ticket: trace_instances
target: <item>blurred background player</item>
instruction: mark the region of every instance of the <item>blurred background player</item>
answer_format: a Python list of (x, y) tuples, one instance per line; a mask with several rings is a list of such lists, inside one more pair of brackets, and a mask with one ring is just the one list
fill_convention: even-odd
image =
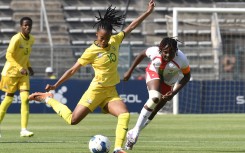
[(32, 27), (32, 19), (28, 17), (23, 17), (20, 21), (21, 32), (14, 35), (11, 40), (7, 49), (6, 58), (6, 62), (3, 69), (1, 74), (2, 76), (1, 78), (0, 89), (5, 92), (5, 97), (0, 106), (0, 123), (2, 122), (8, 108), (13, 100), (14, 93), (18, 90), (20, 91), (21, 105), (21, 128), (20, 137), (30, 137), (34, 135), (34, 133), (27, 130), (28, 121), (29, 117), (29, 103), (28, 99), (30, 87), (30, 76), (35, 75), (31, 67), (29, 59), (32, 50), (32, 46), (34, 42), (34, 37), (30, 34)]
[[(165, 105), (167, 101), (171, 100), (187, 83), (190, 79), (190, 70), (189, 63), (186, 57), (183, 52), (178, 49), (177, 44), (177, 40), (168, 37), (163, 39), (158, 47), (150, 47), (143, 51), (138, 55), (129, 69), (124, 75), (124, 80), (128, 81), (135, 67), (146, 57), (150, 58), (151, 62), (148, 65), (146, 69), (146, 82), (149, 95), (149, 98), (142, 109), (136, 124), (134, 128), (127, 132), (127, 141), (124, 147), (128, 150), (132, 150), (133, 146), (136, 142), (138, 138), (140, 132), (154, 117), (159, 110)], [(183, 78), (177, 83), (175, 88), (173, 89), (174, 84), (179, 80), (180, 73), (183, 73)]]
[(53, 68), (51, 67), (46, 67), (45, 71), (46, 75), (47, 78), (50, 79), (56, 79), (56, 76), (52, 73), (54, 73), (53, 70)]
[(120, 77), (116, 67), (118, 67), (119, 47), (125, 37), (140, 24), (141, 24), (143, 20), (151, 14), (154, 8), (155, 4), (153, 0), (149, 1), (147, 10), (122, 31), (115, 35), (112, 34), (114, 26), (118, 26), (122, 25), (122, 22), (125, 17), (124, 15), (117, 16), (118, 12), (110, 6), (106, 11), (104, 17), (102, 17), (99, 11), (99, 17), (96, 17), (98, 21), (95, 25), (97, 25), (97, 32), (96, 34), (97, 38), (91, 46), (85, 50), (85, 51), (82, 55), (72, 67), (64, 73), (62, 77), (53, 85), (47, 85), (46, 88), (47, 91), (54, 90), (64, 82), (76, 73), (81, 67), (86, 65), (91, 64), (95, 72), (95, 76), (92, 81), (88, 89), (84, 94), (73, 112), (66, 106), (52, 98), (54, 96), (50, 93), (42, 93), (38, 92), (33, 94), (29, 96), (29, 99), (48, 103), (54, 110), (57, 114), (64, 118), (67, 123), (73, 125), (78, 124), (82, 120), (90, 113), (93, 112), (99, 105), (103, 110), (103, 111), (112, 115), (118, 117), (118, 121), (116, 129), (116, 136), (115, 140), (114, 153), (126, 153), (122, 148), (128, 128), (128, 124), (130, 115), (125, 104), (119, 96), (116, 89), (116, 84), (120, 83)]

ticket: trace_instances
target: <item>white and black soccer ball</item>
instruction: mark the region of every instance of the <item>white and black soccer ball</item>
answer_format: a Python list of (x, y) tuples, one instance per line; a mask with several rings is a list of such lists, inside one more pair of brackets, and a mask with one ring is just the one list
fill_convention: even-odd
[(110, 139), (109, 141), (108, 137), (101, 135), (95, 135), (90, 139), (89, 144), (89, 149), (91, 153), (109, 153), (111, 144)]

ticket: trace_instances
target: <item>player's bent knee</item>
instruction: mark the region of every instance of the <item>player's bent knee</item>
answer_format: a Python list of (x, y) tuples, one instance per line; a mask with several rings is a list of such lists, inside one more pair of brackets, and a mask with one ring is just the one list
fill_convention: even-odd
[(150, 90), (149, 93), (149, 98), (146, 103), (145, 105), (147, 105), (145, 106), (152, 110), (155, 108), (161, 98), (161, 93), (157, 92), (159, 91), (154, 90)]
[(148, 108), (148, 110), (152, 110), (156, 107), (157, 103), (155, 103), (152, 99), (148, 99), (145, 105), (146, 108)]

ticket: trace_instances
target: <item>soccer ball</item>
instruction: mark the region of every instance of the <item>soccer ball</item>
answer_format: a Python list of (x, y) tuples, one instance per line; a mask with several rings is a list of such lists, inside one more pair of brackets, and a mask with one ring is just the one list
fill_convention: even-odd
[(89, 142), (89, 149), (91, 153), (109, 153), (111, 144), (110, 139), (109, 141), (108, 137), (101, 135), (96, 135), (92, 137)]

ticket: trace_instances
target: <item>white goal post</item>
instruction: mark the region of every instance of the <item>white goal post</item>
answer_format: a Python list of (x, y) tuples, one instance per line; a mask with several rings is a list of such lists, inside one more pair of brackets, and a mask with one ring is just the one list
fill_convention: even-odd
[[(245, 13), (245, 9), (243, 8), (197, 8), (187, 7), (185, 8), (175, 7), (173, 8), (172, 31), (172, 36), (174, 37), (178, 37), (178, 14), (182, 12), (189, 13), (189, 12), (194, 13), (227, 13)], [(178, 93), (173, 99), (173, 114), (178, 114), (179, 112), (179, 100)], [(218, 57), (214, 55), (214, 58), (217, 59), (218, 59)]]

